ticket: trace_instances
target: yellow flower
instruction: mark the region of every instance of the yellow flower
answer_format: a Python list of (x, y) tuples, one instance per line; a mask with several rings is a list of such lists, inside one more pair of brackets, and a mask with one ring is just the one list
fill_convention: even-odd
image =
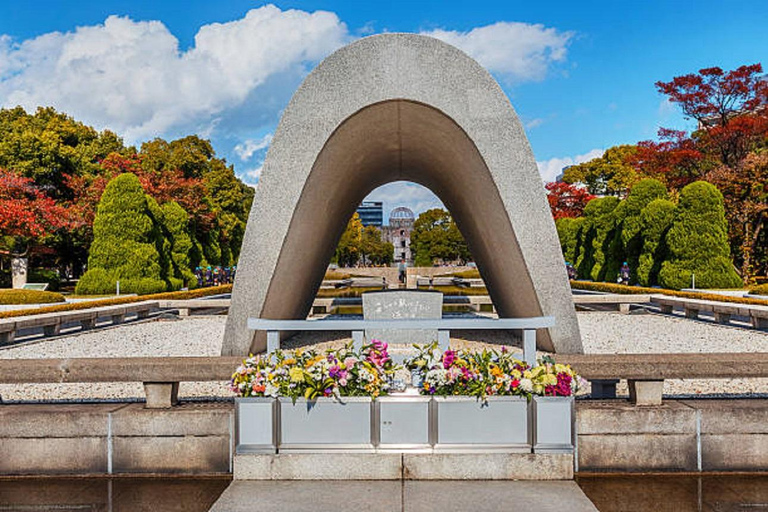
[(300, 368), (296, 367), (289, 369), (289, 375), (292, 382), (302, 382), (304, 379), (304, 371)]

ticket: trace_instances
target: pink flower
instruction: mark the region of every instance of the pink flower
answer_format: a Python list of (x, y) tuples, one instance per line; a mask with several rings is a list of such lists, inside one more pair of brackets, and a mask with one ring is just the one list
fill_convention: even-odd
[(452, 350), (448, 350), (444, 353), (443, 358), (443, 365), (445, 369), (447, 369), (454, 363), (455, 359), (455, 352), (451, 351)]

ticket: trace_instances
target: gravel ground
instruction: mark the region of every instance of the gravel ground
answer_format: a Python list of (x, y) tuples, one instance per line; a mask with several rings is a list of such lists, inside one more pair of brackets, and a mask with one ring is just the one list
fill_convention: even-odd
[[(653, 314), (639, 315), (625, 315), (608, 312), (579, 312), (578, 316), (586, 353), (738, 352), (768, 352), (768, 333), (747, 329)], [(159, 320), (141, 323), (134, 323), (0, 349), (0, 358), (124, 357), (197, 355), (202, 357), (219, 355), (226, 316), (200, 316), (177, 320)], [(8, 400), (99, 398), (113, 399), (144, 396), (140, 383), (112, 383), (108, 384), (60, 384), (0, 385), (0, 396)], [(715, 379), (711, 380), (671, 380), (665, 382), (665, 394), (768, 393), (768, 379)], [(180, 396), (230, 396), (224, 382), (187, 382), (180, 385)], [(452, 345), (456, 347), (477, 348), (504, 341), (497, 336), (480, 342), (464, 339), (452, 339)], [(626, 386), (624, 382), (618, 387), (619, 394), (626, 394)], [(322, 348), (340, 343), (330, 342), (317, 345)]]

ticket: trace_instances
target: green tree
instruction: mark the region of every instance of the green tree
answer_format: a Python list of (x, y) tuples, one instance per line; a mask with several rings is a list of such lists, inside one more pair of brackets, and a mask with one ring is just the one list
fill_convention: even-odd
[(188, 225), (188, 215), (178, 203), (171, 201), (162, 205), (163, 223), (166, 232), (170, 242), (170, 255), (173, 268), (173, 276), (177, 279), (181, 279), (184, 285), (190, 288), (196, 287), (197, 283), (197, 279), (191, 269), (191, 261), (190, 257), (193, 247), (192, 238), (189, 232)]
[(613, 212), (614, 220), (616, 225), (615, 234), (616, 239), (611, 245), (611, 260), (606, 264), (605, 275), (608, 279), (615, 277), (618, 273), (623, 261), (627, 262), (631, 271), (630, 282), (637, 283), (639, 262), (643, 246), (643, 225), (641, 215), (643, 209), (651, 202), (657, 199), (667, 199), (667, 189), (660, 181), (653, 179), (645, 179), (640, 181), (632, 187), (626, 199), (620, 202)]
[(730, 255), (725, 214), (722, 195), (714, 185), (701, 181), (688, 184), (681, 192), (673, 223), (666, 237), (670, 258), (662, 264), (659, 278), (661, 285), (668, 288), (679, 289), (691, 286), (694, 275), (696, 288), (728, 288), (741, 287), (742, 281), (734, 270)]
[(370, 225), (363, 228), (361, 235), (360, 252), (363, 263), (378, 265), (391, 263), (393, 259), (394, 247), (391, 243), (382, 241), (381, 231), (374, 226)]
[(446, 261), (468, 261), (471, 256), (467, 245), (451, 215), (445, 210), (436, 208), (421, 213), (414, 223), (414, 227), (411, 233), (411, 248), (416, 266), (432, 266), (434, 260), (439, 259)]
[(596, 281), (604, 280), (605, 276), (604, 266), (615, 234), (615, 220), (612, 213), (619, 203), (619, 198), (608, 196), (610, 197), (597, 198), (589, 202), (585, 208), (582, 245), (583, 249), (578, 257), (576, 267), (578, 274)]
[(565, 260), (575, 266), (577, 260), (581, 249), (580, 238), (580, 231), (585, 222), (584, 217), (570, 218), (572, 217), (562, 217), (555, 222), (561, 245), (562, 252)]
[(591, 194), (602, 196), (606, 195), (625, 196), (631, 187), (641, 178), (637, 171), (629, 162), (637, 150), (636, 146), (628, 145), (620, 145), (608, 149), (602, 156), (580, 164), (573, 165), (565, 170), (563, 176), (563, 181), (567, 183), (583, 183)]
[(118, 279), (122, 292), (144, 294), (166, 291), (170, 284), (163, 279), (162, 249), (164, 244), (161, 229), (146, 195), (137, 177), (129, 172), (114, 178), (107, 186), (101, 199), (94, 222), (94, 238), (88, 261), (89, 269), (80, 280), (76, 288), (77, 294), (103, 294), (114, 293)]
[(355, 212), (350, 220), (341, 236), (334, 255), (334, 260), (340, 267), (350, 267), (355, 265), (361, 257), (361, 251), (363, 227), (359, 214)]
[(662, 265), (669, 255), (666, 243), (666, 235), (673, 222), (675, 211), (675, 204), (666, 199), (654, 199), (641, 212), (642, 249), (638, 260), (637, 275), (638, 282), (642, 286), (652, 286), (658, 284), (658, 276)]

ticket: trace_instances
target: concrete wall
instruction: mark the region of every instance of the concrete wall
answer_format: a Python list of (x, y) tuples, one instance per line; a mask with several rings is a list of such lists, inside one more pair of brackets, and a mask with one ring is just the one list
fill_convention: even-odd
[[(181, 475), (226, 474), (232, 471), (233, 403), (187, 403), (169, 410), (147, 410), (140, 404), (8, 404), (0, 406), (0, 475), (43, 474), (87, 475), (92, 474), (168, 474)], [(768, 399), (749, 400), (669, 400), (659, 407), (635, 407), (622, 400), (577, 402), (577, 472), (720, 471), (762, 471), (768, 468)]]
[(130, 404), (52, 404), (0, 405), (0, 474), (7, 475), (29, 474), (118, 474), (137, 473), (210, 474), (231, 472), (233, 413), (232, 403), (185, 404), (168, 410), (146, 409), (142, 403)]

